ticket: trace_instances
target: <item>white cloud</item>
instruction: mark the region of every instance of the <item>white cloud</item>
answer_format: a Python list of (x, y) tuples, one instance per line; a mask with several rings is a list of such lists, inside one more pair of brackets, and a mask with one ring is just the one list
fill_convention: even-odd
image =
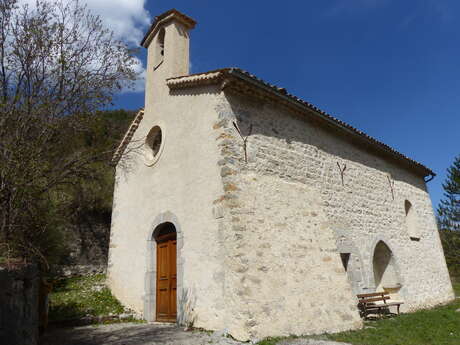
[[(124, 42), (129, 46), (138, 47), (140, 42), (147, 31), (151, 22), (151, 17), (149, 13), (145, 8), (145, 4), (146, 0), (79, 0), (86, 5), (91, 12), (100, 16), (100, 17), (108, 28), (113, 31), (116, 38)], [(144, 89), (144, 83), (145, 69), (142, 64), (141, 60), (136, 58), (135, 70), (139, 73), (141, 79), (136, 82), (134, 92), (142, 92)], [(36, 0), (19, 0), (19, 4), (27, 4), (33, 8)]]
[[(131, 45), (139, 45), (144, 33), (147, 31), (148, 27), (151, 23), (151, 18), (149, 13), (144, 7), (146, 0), (79, 0), (83, 3), (86, 4), (93, 13), (99, 15), (104, 22), (114, 33), (117, 38)], [(36, 0), (19, 0), (19, 4), (27, 4), (33, 8)]]
[[(151, 23), (150, 15), (144, 6), (146, 0), (81, 0), (86, 2), (90, 10), (99, 15), (104, 22), (114, 33), (116, 37), (131, 46), (138, 46), (148, 28)], [(135, 82), (133, 90), (123, 89), (122, 92), (143, 92), (145, 88), (145, 69), (140, 59), (136, 58), (134, 70), (139, 73), (139, 79)]]
[(145, 0), (81, 0), (87, 3), (89, 9), (98, 14), (110, 29), (114, 31), (116, 37), (130, 44), (138, 45), (151, 22), (150, 15), (144, 7)]

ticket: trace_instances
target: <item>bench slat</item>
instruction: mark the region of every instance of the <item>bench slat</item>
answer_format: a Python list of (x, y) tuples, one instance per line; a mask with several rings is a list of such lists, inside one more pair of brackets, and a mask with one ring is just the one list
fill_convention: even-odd
[(374, 293), (358, 294), (357, 297), (360, 298), (365, 298), (369, 297), (385, 295), (389, 295), (389, 293), (387, 292), (376, 292), (378, 293)]
[(377, 309), (386, 308), (392, 306), (399, 306), (405, 303), (403, 302), (393, 302), (395, 303), (381, 304), (374, 304), (366, 305), (365, 308), (366, 310), (370, 310)]
[(385, 301), (390, 299), (390, 297), (388, 296), (381, 296), (383, 297), (373, 298), (363, 299), (359, 300), (359, 303), (366, 304), (364, 303), (369, 303), (381, 301)]
[(404, 302), (390, 302), (386, 304), (383, 305), (390, 306), (395, 306), (404, 304)]

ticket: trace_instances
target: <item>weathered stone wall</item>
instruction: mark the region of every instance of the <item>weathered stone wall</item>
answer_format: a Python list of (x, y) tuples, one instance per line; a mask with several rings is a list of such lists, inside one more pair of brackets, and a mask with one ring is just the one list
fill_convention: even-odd
[[(376, 290), (373, 265), (375, 248), (382, 240), (390, 249), (393, 256), (391, 266), (395, 271), (401, 286), (398, 297), (405, 301), (404, 310), (412, 310), (446, 302), (454, 298), (438, 233), (430, 198), (422, 176), (418, 176), (397, 163), (385, 159), (354, 144), (345, 137), (308, 120), (307, 116), (296, 114), (270, 103), (232, 94), (229, 98), (231, 109), (227, 110), (234, 116), (244, 136), (248, 134), (252, 125), (252, 131), (247, 141), (247, 151), (248, 163), (244, 161), (243, 142), (235, 130), (229, 129), (226, 146), (222, 151), (233, 155), (232, 160), (236, 174), (234, 178), (235, 197), (246, 199), (247, 216), (242, 222), (247, 224), (246, 234), (259, 238), (268, 232), (266, 222), (275, 216), (279, 219), (286, 218), (284, 234), (289, 237), (295, 227), (303, 228), (307, 232), (314, 218), (308, 216), (295, 218), (295, 225), (286, 221), (292, 218), (292, 207), (296, 207), (299, 199), (308, 207), (310, 197), (319, 199), (317, 214), (324, 214), (324, 218), (315, 221), (325, 234), (325, 238), (329, 238), (329, 231), (334, 231), (338, 251), (332, 255), (334, 262), (340, 252), (351, 253), (348, 277), (355, 293)], [(417, 220), (419, 238), (411, 239), (408, 232), (405, 205), (406, 200), (410, 201)], [(259, 200), (271, 200), (284, 193), (283, 188), (302, 191), (280, 200), (264, 212)], [(261, 179), (274, 181), (260, 185), (255, 191), (247, 184), (251, 179), (256, 186)], [(299, 234), (294, 232), (291, 244), (299, 244)], [(320, 248), (325, 242), (317, 236)], [(234, 145), (238, 145), (238, 153), (234, 154)], [(345, 167), (342, 180), (340, 172)], [(265, 223), (259, 215), (265, 215)], [(251, 194), (254, 201), (250, 205)]]
[(38, 308), (39, 276), (36, 266), (28, 266), (18, 269), (10, 270), (0, 267), (0, 344), (17, 345), (34, 345), (38, 344), (38, 337), (39, 315)]
[[(251, 146), (247, 164), (244, 157), (243, 138), (250, 134), (250, 124), (247, 120), (246, 104), (241, 104), (242, 108), (234, 109), (222, 105), (218, 112), (218, 119), (214, 127), (220, 132), (218, 144), (221, 149), (222, 159), (219, 163), (225, 193), (215, 201), (215, 208), (222, 207), (224, 211), (220, 226), (225, 262), (225, 303), (227, 307), (225, 323), (228, 332), (240, 340), (257, 340), (268, 336), (330, 332), (357, 328), (362, 325), (356, 306), (356, 301), (338, 255), (333, 230), (328, 224), (319, 190), (300, 181), (288, 178), (281, 178), (271, 170), (258, 170), (263, 161), (257, 161), (255, 147)], [(289, 164), (287, 155), (273, 152), (272, 161), (283, 170)], [(238, 122), (242, 137), (236, 131), (233, 122)], [(252, 133), (248, 139), (252, 145), (254, 138)], [(258, 128), (254, 122), (253, 131)]]

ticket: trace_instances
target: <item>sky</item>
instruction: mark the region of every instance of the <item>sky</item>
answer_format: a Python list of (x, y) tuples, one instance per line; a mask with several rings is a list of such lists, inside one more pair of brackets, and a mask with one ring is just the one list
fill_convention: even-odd
[[(238, 67), (248, 71), (269, 82), (285, 88), (290, 92), (391, 146), (399, 151), (431, 168), (438, 175), (428, 185), (435, 209), (443, 193), (442, 186), (447, 170), (460, 150), (460, 0), (305, 0), (265, 1), (143, 0), (85, 0), (90, 8), (99, 14), (120, 39), (132, 46), (137, 46), (155, 16), (171, 8), (175, 8), (194, 18), (199, 23), (191, 33), (191, 72), (196, 73), (224, 67)], [(135, 92), (124, 92), (116, 97), (114, 107), (134, 110), (144, 106), (143, 80), (139, 80)], [(145, 50), (141, 47), (137, 57), (145, 67)]]

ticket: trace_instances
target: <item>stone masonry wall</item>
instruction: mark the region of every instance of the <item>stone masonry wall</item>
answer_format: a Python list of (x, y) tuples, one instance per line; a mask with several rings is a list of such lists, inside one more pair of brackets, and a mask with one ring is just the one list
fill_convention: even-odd
[[(327, 223), (326, 215), (323, 210), (321, 196), (318, 190), (299, 181), (280, 178), (271, 172), (253, 170), (254, 165), (246, 164), (242, 147), (243, 141), (232, 123), (237, 121), (244, 138), (248, 133), (248, 122), (238, 121), (234, 111), (224, 103), (217, 111), (219, 116), (214, 128), (220, 134), (217, 138), (223, 159), (219, 163), (225, 193), (213, 203), (215, 209), (223, 208), (223, 216), (219, 225), (222, 242), (222, 254), (225, 259), (225, 303), (227, 307), (226, 328), (231, 335), (240, 340), (256, 340), (270, 336), (319, 333), (359, 328), (361, 324), (353, 295), (336, 249), (334, 233)], [(281, 166), (285, 166), (282, 156), (277, 158)]]
[[(303, 115), (299, 115), (268, 102), (229, 93), (228, 97), (231, 109), (225, 111), (235, 118), (243, 136), (249, 135), (247, 142), (247, 164), (244, 159), (244, 143), (235, 130), (229, 127), (227, 140), (222, 150), (230, 157), (235, 172), (222, 168), (223, 175), (234, 174), (233, 184), (223, 185), (226, 190), (235, 189), (234, 194), (245, 201), (246, 213), (244, 218), (238, 216), (253, 240), (260, 240), (271, 231), (266, 221), (279, 223), (276, 230), (291, 240), (285, 246), (302, 245), (300, 232), (309, 233), (314, 217), (317, 225), (313, 238), (317, 240), (320, 252), (312, 255), (312, 260), (324, 250), (332, 250), (331, 259), (335, 263), (341, 251), (351, 253), (351, 271), (347, 276), (355, 293), (375, 291), (376, 286), (373, 264), (373, 258), (376, 245), (382, 241), (390, 248), (393, 256), (392, 264), (401, 285), (398, 297), (405, 301), (404, 310), (412, 310), (447, 302), (454, 297), (438, 233), (430, 198), (423, 179), (395, 162), (386, 160), (351, 142), (342, 135), (315, 123)], [(410, 238), (406, 224), (405, 203), (408, 199), (416, 215), (419, 238), (414, 240)], [(319, 216), (303, 215), (294, 216), (292, 208), (301, 207), (299, 203)], [(330, 231), (334, 233), (338, 252), (329, 246)], [(292, 265), (307, 267), (300, 260), (293, 260)], [(317, 286), (319, 279), (313, 278), (311, 285)], [(267, 204), (270, 209), (262, 210)], [(336, 288), (335, 281), (330, 286)], [(272, 234), (270, 238), (278, 238)]]
[(19, 269), (10, 270), (0, 267), (0, 344), (17, 345), (34, 345), (38, 344), (38, 330), (39, 322), (38, 303), (39, 281), (38, 271), (36, 266), (27, 266)]

